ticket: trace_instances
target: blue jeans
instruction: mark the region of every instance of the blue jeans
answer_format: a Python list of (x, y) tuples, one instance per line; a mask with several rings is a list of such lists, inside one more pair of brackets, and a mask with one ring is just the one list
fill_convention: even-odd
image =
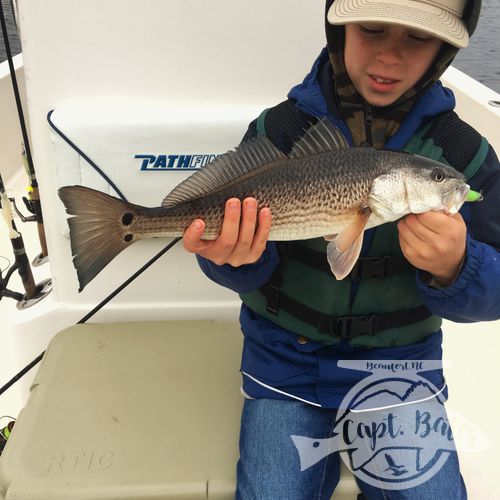
[[(340, 455), (338, 451), (330, 453), (313, 465), (301, 471), (301, 464), (297, 447), (291, 439), (291, 435), (306, 436), (316, 439), (331, 439), (338, 410), (321, 409), (297, 401), (270, 399), (245, 400), (242, 413), (240, 437), (240, 459), (237, 465), (237, 500), (329, 500), (339, 480), (340, 472)], [(356, 477), (358, 486), (368, 500), (388, 499), (392, 500), (441, 499), (466, 500), (467, 496), (465, 485), (460, 473), (457, 454), (453, 451), (445, 454), (443, 458), (447, 456), (441, 468), (421, 484), (405, 489), (384, 489), (383, 484), (376, 486), (366, 483)], [(384, 453), (378, 454), (384, 459)]]

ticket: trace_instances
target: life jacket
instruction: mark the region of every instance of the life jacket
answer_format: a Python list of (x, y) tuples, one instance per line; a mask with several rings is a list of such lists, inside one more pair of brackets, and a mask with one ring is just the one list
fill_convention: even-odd
[[(370, 347), (399, 346), (419, 342), (440, 328), (443, 319), (431, 314), (421, 300), (416, 284), (415, 269), (404, 257), (399, 244), (396, 221), (371, 229), (373, 236), (367, 255), (361, 256), (349, 276), (337, 281), (330, 271), (326, 256), (326, 241), (322, 238), (277, 243), (280, 262), (270, 280), (258, 290), (240, 294), (241, 299), (250, 309), (287, 330), (327, 345), (345, 340), (354, 345)], [(488, 152), (488, 143), (481, 135), (452, 112), (443, 113), (419, 129), (405, 146), (404, 151), (421, 155), (453, 166), (470, 179), (482, 165)], [(293, 100), (288, 100), (262, 113), (256, 123), (256, 134), (268, 136), (280, 150), (288, 154), (294, 142), (304, 133), (304, 124), (313, 124), (317, 119), (297, 109)]]

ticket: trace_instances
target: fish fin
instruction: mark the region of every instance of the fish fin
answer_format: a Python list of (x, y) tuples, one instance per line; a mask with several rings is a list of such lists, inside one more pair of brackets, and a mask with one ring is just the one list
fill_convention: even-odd
[(257, 137), (246, 142), (237, 147), (234, 151), (230, 151), (220, 156), (175, 187), (165, 198), (162, 203), (162, 208), (168, 208), (202, 197), (251, 172), (270, 163), (287, 158), (267, 137)]
[(292, 150), (289, 155), (292, 158), (297, 159), (312, 155), (329, 152), (350, 147), (347, 141), (339, 129), (326, 118), (323, 118), (306, 130), (304, 135), (294, 144)]
[(364, 230), (370, 216), (371, 212), (370, 208), (361, 209), (359, 215), (354, 222), (345, 227), (337, 236), (335, 239), (330, 241), (327, 246), (327, 258), (332, 272), (338, 280), (345, 278), (353, 268), (359, 257), (361, 250), (363, 239)]
[(59, 189), (58, 194), (65, 206), (67, 213), (75, 216), (69, 218), (70, 238), (74, 266), (76, 270), (80, 287), (78, 291), (81, 292), (90, 281), (119, 253), (133, 243), (136, 239), (132, 232), (134, 218), (137, 216), (137, 206), (128, 203), (102, 192), (81, 186), (66, 186)]
[(335, 241), (330, 241), (327, 246), (327, 258), (332, 272), (335, 276), (337, 280), (342, 280), (348, 275), (354, 266), (359, 256), (361, 249), (363, 238), (363, 234), (361, 234), (355, 241), (352, 246), (343, 252), (340, 252), (337, 247)]
[(357, 217), (340, 232), (335, 240), (337, 249), (341, 252), (343, 252), (350, 248), (357, 239), (363, 232), (371, 214), (371, 209), (367, 207), (359, 210)]

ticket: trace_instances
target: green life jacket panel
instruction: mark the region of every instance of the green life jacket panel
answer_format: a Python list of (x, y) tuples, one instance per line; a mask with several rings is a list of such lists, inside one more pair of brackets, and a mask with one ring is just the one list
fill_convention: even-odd
[[(358, 281), (356, 293), (352, 295), (353, 275), (337, 281), (326, 265), (324, 269), (296, 256), (311, 254), (323, 255), (325, 264), (327, 242), (322, 238), (307, 240), (287, 242), (285, 254), (280, 256), (280, 263), (269, 283), (260, 289), (239, 295), (243, 302), (251, 309), (265, 318), (287, 330), (327, 345), (346, 339), (353, 345), (369, 347), (401, 346), (421, 341), (441, 327), (442, 319), (429, 313), (423, 304), (416, 285), (415, 271), (404, 258), (399, 243), (396, 221), (375, 228), (372, 242), (367, 257), (378, 263), (388, 259), (396, 263), (396, 273), (382, 273), (383, 277), (367, 277)], [(453, 158), (455, 168), (462, 170), (468, 179), (478, 170), (486, 158), (489, 143), (472, 128), (460, 120), (455, 113), (445, 113), (420, 129), (405, 146), (404, 151), (422, 155), (449, 165), (447, 158)], [(259, 136), (265, 132), (270, 109), (263, 113), (257, 122)], [(471, 151), (466, 152), (459, 147), (465, 142), (457, 139), (457, 129)], [(454, 135), (452, 141), (447, 142), (452, 136), (446, 135), (450, 129)], [(279, 112), (283, 114), (283, 102), (281, 108)]]

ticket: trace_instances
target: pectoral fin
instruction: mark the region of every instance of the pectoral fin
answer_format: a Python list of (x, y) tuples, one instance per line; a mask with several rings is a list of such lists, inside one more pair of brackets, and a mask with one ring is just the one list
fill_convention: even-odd
[(371, 213), (369, 208), (362, 210), (356, 220), (347, 226), (333, 239), (327, 244), (327, 258), (332, 272), (338, 280), (345, 278), (353, 268), (359, 256), (362, 246), (364, 230)]
[(337, 247), (335, 241), (329, 242), (327, 246), (327, 256), (330, 267), (337, 280), (342, 280), (349, 274), (358, 258), (360, 253), (363, 239), (363, 235), (361, 234), (354, 243), (353, 245), (343, 252), (340, 252)]
[(324, 236), (324, 239), (327, 241), (333, 241), (337, 238), (338, 234), (331, 234), (333, 235), (328, 235)]

